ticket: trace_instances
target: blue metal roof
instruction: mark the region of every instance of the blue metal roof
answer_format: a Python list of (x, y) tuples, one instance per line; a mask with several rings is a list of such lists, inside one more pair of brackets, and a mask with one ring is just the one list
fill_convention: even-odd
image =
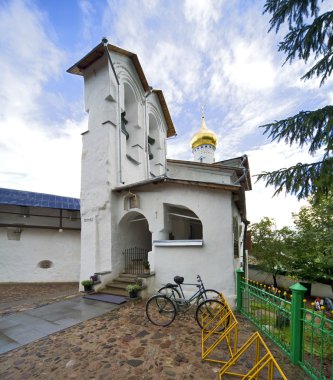
[(40, 193), (0, 188), (0, 204), (38, 207), (53, 208), (71, 210), (80, 210), (80, 199)]

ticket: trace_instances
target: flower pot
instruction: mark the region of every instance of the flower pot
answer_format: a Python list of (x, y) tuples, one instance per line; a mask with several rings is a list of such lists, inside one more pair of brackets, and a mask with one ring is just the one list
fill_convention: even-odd
[(137, 291), (131, 291), (133, 292), (129, 292), (129, 297), (132, 298), (137, 298), (137, 293), (138, 295)]
[(92, 291), (92, 285), (84, 285), (84, 291), (87, 292)]

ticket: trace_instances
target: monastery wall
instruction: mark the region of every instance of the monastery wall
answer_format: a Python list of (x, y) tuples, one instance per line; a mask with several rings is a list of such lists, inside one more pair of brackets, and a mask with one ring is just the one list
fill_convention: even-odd
[[(17, 229), (0, 228), (0, 248), (1, 254), (0, 277), (0, 282), (72, 282), (79, 281), (80, 259), (80, 230), (76, 231), (68, 231), (58, 232), (58, 230), (47, 230), (30, 228), (22, 229), (21, 233), (17, 233)], [(49, 263), (50, 267), (43, 268), (43, 265), (48, 265)]]

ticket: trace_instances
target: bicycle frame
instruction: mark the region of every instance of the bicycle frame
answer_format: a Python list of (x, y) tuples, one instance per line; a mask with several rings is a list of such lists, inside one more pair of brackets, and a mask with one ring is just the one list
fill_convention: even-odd
[[(191, 309), (193, 305), (192, 301), (197, 299), (197, 308), (195, 314), (195, 318), (201, 329), (203, 328), (199, 318), (205, 312), (210, 310), (210, 305), (223, 305), (219, 292), (213, 289), (206, 289), (199, 274), (197, 278), (198, 283), (183, 283), (185, 277), (177, 276), (174, 277), (174, 284), (169, 283), (164, 285), (156, 294), (149, 298), (146, 305), (146, 313), (149, 320), (154, 324), (160, 326), (167, 326), (172, 323), (176, 316), (180, 313), (184, 315), (187, 311)], [(183, 286), (192, 286), (198, 289), (188, 298), (185, 297)]]
[[(180, 290), (182, 297), (183, 298), (179, 299), (177, 300), (181, 302), (179, 303), (186, 302), (190, 303), (194, 300), (203, 292), (205, 291), (205, 288), (200, 276), (201, 275), (197, 275), (197, 279), (199, 283), (187, 283), (177, 284), (177, 288)], [(182, 286), (196, 286), (198, 289), (191, 297), (187, 299), (184, 294)]]

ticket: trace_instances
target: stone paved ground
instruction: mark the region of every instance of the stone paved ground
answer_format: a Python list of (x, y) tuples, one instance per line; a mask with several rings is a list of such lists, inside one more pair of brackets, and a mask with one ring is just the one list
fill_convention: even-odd
[[(178, 380), (195, 379), (199, 380), (218, 379), (219, 365), (201, 361), (201, 334), (191, 314), (182, 319), (176, 319), (171, 326), (164, 328), (154, 326), (146, 319), (144, 310), (145, 302), (128, 303), (118, 309), (60, 332), (7, 353), (0, 356), (0, 379), (4, 380), (29, 379), (41, 379), (56, 380), (60, 379), (133, 380)], [(291, 365), (286, 356), (265, 338), (289, 380), (308, 380), (301, 370)], [(240, 327), (239, 337), (241, 341), (245, 341), (255, 330), (252, 325), (241, 316), (237, 315)], [(56, 297), (49, 297), (46, 291), (42, 298), (39, 291), (38, 302), (56, 300), (61, 296), (59, 292)], [(249, 367), (248, 362), (243, 361), (241, 365), (243, 369)], [(29, 306), (29, 300), (24, 298), (24, 304)], [(222, 351), (217, 355), (224, 355), (226, 351)], [(69, 295), (65, 292), (64, 297)], [(30, 307), (35, 303), (31, 302)]]
[(72, 282), (70, 283), (0, 283), (0, 315), (8, 314), (14, 312), (35, 308), (49, 303), (53, 303), (68, 298), (79, 295), (79, 284)]

